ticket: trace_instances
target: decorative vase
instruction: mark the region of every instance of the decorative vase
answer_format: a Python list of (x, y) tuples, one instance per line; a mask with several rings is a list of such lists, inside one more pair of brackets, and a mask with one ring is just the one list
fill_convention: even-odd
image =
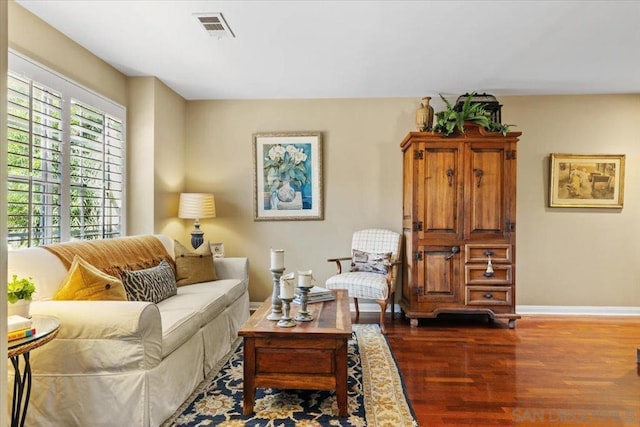
[(14, 303), (8, 303), (7, 311), (9, 315), (19, 315), (26, 318), (30, 318), (30, 308), (31, 300), (20, 299)]
[(290, 186), (289, 180), (284, 180), (283, 185), (277, 189), (277, 195), (278, 199), (282, 202), (290, 202), (294, 200), (295, 196), (295, 189)]
[(420, 107), (416, 110), (415, 117), (416, 126), (418, 131), (428, 131), (432, 129), (434, 115), (434, 111), (433, 107), (429, 104), (431, 97), (423, 97), (421, 103)]

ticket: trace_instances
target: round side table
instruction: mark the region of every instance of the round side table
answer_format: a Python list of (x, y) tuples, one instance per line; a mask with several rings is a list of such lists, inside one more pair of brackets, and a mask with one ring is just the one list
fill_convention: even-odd
[[(30, 354), (31, 350), (42, 346), (54, 339), (57, 336), (60, 324), (59, 320), (54, 316), (32, 315), (32, 328), (36, 328), (36, 333), (32, 336), (17, 340), (8, 342), (8, 356), (11, 361), (15, 372), (14, 381), (11, 420), (11, 427), (23, 427), (25, 422), (30, 395), (32, 378), (31, 377)], [(22, 354), (24, 361), (24, 368), (20, 371), (20, 363), (19, 358)]]

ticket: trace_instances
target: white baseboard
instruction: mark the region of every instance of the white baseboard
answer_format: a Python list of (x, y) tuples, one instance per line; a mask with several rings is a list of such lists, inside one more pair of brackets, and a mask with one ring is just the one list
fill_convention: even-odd
[(527, 305), (516, 305), (516, 313), (522, 315), (548, 314), (549, 315), (590, 315), (613, 316), (636, 316), (640, 315), (640, 307), (599, 306), (549, 306)]
[[(617, 316), (640, 316), (640, 307), (597, 306), (553, 306), (531, 305), (516, 305), (516, 313), (522, 315), (584, 315)], [(380, 308), (377, 303), (369, 303), (359, 302), (359, 308), (361, 312), (379, 312)], [(250, 302), (251, 311), (257, 309), (263, 302)], [(400, 308), (397, 303), (395, 305), (395, 312), (399, 314)], [(353, 303), (351, 303), (351, 311), (356, 311)], [(386, 310), (390, 311), (390, 304)]]
[[(374, 312), (379, 313), (380, 307), (376, 302), (370, 303), (364, 303), (361, 301), (359, 301), (359, 306), (360, 312)], [(250, 302), (250, 310), (255, 310), (261, 306), (263, 302)], [(396, 302), (394, 312), (399, 313), (400, 311), (400, 307)], [(351, 311), (355, 312), (355, 307), (353, 303), (351, 303), (350, 306)], [(387, 311), (390, 311), (390, 303), (387, 308)]]

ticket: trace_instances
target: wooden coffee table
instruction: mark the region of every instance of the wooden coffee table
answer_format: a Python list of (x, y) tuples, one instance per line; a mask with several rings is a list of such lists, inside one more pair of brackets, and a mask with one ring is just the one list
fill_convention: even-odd
[[(306, 389), (317, 390), (335, 390), (340, 417), (347, 417), (347, 343), (352, 333), (352, 328), (348, 292), (339, 290), (334, 292), (337, 300), (308, 304), (308, 310), (315, 318), (310, 322), (297, 322), (297, 326), (289, 328), (277, 327), (276, 322), (265, 319), (271, 312), (271, 298), (264, 302), (237, 333), (244, 338), (244, 353), (243, 412), (247, 416), (253, 413), (256, 388)], [(291, 317), (294, 318), (299, 308), (296, 304), (292, 304)]]

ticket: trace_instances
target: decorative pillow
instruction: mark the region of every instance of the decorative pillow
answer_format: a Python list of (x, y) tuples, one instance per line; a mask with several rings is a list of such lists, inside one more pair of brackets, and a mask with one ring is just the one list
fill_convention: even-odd
[(77, 255), (73, 258), (72, 264), (62, 285), (53, 298), (55, 300), (116, 300), (127, 301), (127, 296), (123, 284), (118, 278), (108, 275), (95, 267)]
[(354, 249), (352, 252), (352, 256), (351, 271), (372, 272), (387, 275), (390, 267), (391, 252), (385, 253), (370, 253)]
[(177, 241), (175, 241), (174, 245), (176, 269), (176, 278), (177, 286), (182, 286), (197, 283), (217, 280), (213, 257), (210, 246), (208, 241), (204, 243), (193, 252), (190, 251)]
[(159, 265), (151, 268), (131, 271), (123, 271), (123, 282), (127, 296), (129, 301), (144, 301), (157, 303), (176, 294), (177, 290), (174, 270), (168, 262), (163, 259)]

